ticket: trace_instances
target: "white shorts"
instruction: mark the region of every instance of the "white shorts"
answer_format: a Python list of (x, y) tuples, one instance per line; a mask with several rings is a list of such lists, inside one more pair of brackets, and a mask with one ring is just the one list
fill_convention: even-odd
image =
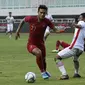
[(46, 28), (44, 36), (45, 36), (50, 33), (50, 29), (47, 25), (47, 28)]
[(58, 55), (62, 58), (68, 58), (74, 56), (74, 57), (77, 56), (79, 57), (82, 53), (83, 51), (76, 48), (69, 49), (69, 47), (68, 47), (64, 49), (59, 52)]
[(7, 24), (7, 32), (13, 31), (13, 24)]

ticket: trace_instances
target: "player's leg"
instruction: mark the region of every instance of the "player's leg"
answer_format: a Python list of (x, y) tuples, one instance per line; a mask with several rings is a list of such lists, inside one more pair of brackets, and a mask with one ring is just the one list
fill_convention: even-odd
[(9, 38), (11, 38), (12, 37), (13, 25), (12, 23), (10, 26), (10, 30), (9, 34), (10, 32)]
[(57, 40), (56, 45), (56, 50), (52, 50), (52, 52), (56, 52), (56, 53), (60, 51), (61, 50), (63, 50), (58, 47), (62, 46), (60, 47), (65, 48), (71, 45), (61, 40)]
[(74, 62), (74, 66), (75, 70), (73, 78), (80, 78), (81, 76), (79, 74), (79, 61), (78, 60), (76, 61), (72, 61)]
[(8, 34), (10, 30), (9, 31), (10, 28), (8, 23), (7, 26), (6, 35), (8, 35)]
[(60, 46), (61, 44), (62, 48), (66, 48), (67, 47), (71, 45), (63, 41), (60, 41)]
[(57, 40), (56, 45), (56, 50), (58, 50), (59, 49), (60, 51), (59, 45), (60, 46), (63, 48), (65, 48), (71, 45), (61, 40)]
[(58, 53), (60, 50), (59, 46), (61, 45), (61, 41), (59, 40), (57, 40), (56, 43), (56, 49), (51, 51), (54, 53)]
[(43, 44), (39, 46), (39, 48), (42, 52), (42, 60), (44, 67), (45, 72), (46, 70), (46, 50), (44, 44)]
[(74, 52), (71, 48), (70, 50), (69, 47), (66, 48), (60, 51), (57, 55), (55, 59), (56, 63), (57, 66), (62, 74), (63, 75), (59, 78), (62, 80), (69, 79), (69, 77), (64, 66), (64, 65), (61, 60), (67, 58), (71, 57), (75, 55), (75, 50)]
[(42, 77), (45, 79), (49, 78), (48, 77), (48, 75), (46, 75), (43, 62), (42, 57), (42, 52), (37, 46), (28, 44), (27, 47), (28, 51), (34, 55), (36, 56), (36, 62), (42, 74)]
[(10, 40), (12, 36), (12, 31), (9, 31), (9, 35), (10, 34), (9, 36)]
[(59, 40), (57, 40), (56, 45), (56, 50), (58, 50), (60, 45), (61, 45), (61, 41)]
[(45, 71), (49, 78), (50, 76), (51, 78), (51, 75), (47, 70), (46, 57), (46, 52), (45, 45), (43, 43), (41, 47), (40, 45), (40, 48), (42, 52), (42, 58)]
[(61, 60), (65, 58), (71, 57), (70, 53), (70, 49), (68, 48), (64, 48), (66, 49), (61, 50), (57, 55), (55, 59), (56, 65), (59, 69), (62, 74), (63, 75), (59, 78), (62, 80), (69, 79), (69, 77), (64, 66), (63, 62)]
[(77, 55), (75, 55), (73, 60), (74, 64), (75, 72), (74, 71), (74, 76), (72, 77), (76, 78), (80, 78), (81, 76), (79, 74), (79, 59), (78, 61), (79, 56), (83, 53), (82, 52), (81, 50), (78, 50)]
[(28, 44), (27, 47), (28, 51), (34, 55), (36, 56), (36, 62), (41, 72), (42, 72), (46, 71), (44, 69), (44, 65), (42, 63), (42, 52), (41, 51), (37, 46)]
[(50, 33), (50, 29), (51, 28), (47, 27), (44, 35), (44, 39), (46, 40)]

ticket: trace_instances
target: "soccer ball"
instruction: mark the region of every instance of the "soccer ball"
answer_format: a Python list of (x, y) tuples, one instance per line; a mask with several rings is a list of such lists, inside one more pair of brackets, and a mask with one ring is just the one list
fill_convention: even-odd
[(27, 83), (34, 83), (36, 79), (36, 77), (35, 73), (31, 72), (29, 72), (25, 74), (25, 79)]

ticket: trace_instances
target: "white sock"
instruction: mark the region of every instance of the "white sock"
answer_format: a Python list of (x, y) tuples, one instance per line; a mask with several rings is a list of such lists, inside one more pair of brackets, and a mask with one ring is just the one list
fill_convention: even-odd
[(63, 65), (59, 67), (59, 69), (62, 74), (63, 75), (67, 75), (66, 71), (64, 67), (64, 65)]
[(62, 61), (58, 60), (56, 63), (57, 66), (62, 74), (63, 75), (67, 75), (66, 70), (64, 67), (64, 65)]
[(79, 71), (75, 70), (75, 74), (78, 74), (78, 72)]

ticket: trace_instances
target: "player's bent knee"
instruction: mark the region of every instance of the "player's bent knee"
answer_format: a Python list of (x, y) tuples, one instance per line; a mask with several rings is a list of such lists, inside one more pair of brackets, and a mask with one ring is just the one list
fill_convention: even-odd
[(56, 56), (54, 59), (54, 60), (57, 64), (57, 61), (63, 60), (62, 59), (60, 56)]
[(35, 53), (35, 55), (40, 57), (42, 54), (41, 50), (37, 50)]
[(41, 56), (42, 53), (40, 49), (38, 48), (34, 48), (32, 51), (32, 53), (36, 56)]
[(39, 56), (39, 58), (42, 54), (41, 50), (40, 50), (36, 52), (36, 56)]
[(58, 54), (56, 57), (58, 60), (62, 60), (62, 59)]

